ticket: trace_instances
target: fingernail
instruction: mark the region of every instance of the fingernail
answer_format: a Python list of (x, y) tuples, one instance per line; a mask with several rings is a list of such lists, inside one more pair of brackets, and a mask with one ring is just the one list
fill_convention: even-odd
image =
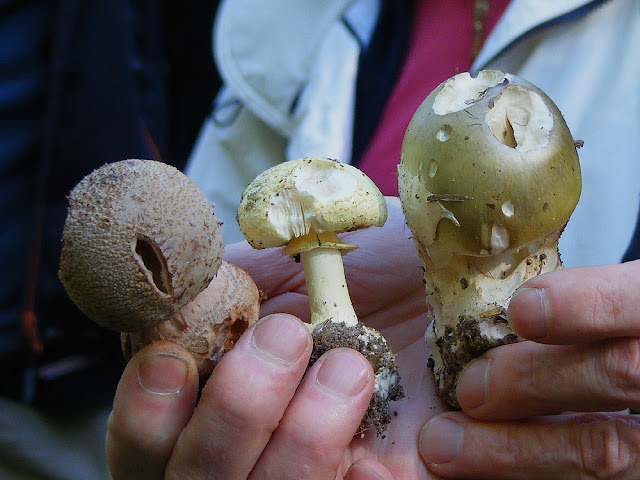
[(420, 453), (424, 460), (428, 464), (444, 464), (452, 462), (458, 455), (462, 444), (463, 432), (463, 428), (461, 424), (446, 417), (435, 417), (424, 426), (421, 432), (419, 442), (419, 447)]
[(310, 335), (307, 328), (303, 324), (292, 317), (285, 315), (271, 315), (265, 317), (258, 322), (253, 330), (252, 334), (251, 345), (266, 358), (281, 363), (289, 364), (294, 362), (300, 358), (310, 344)]
[(367, 384), (369, 380), (370, 372), (370, 368), (363, 357), (354, 351), (347, 349), (335, 349), (326, 353), (316, 377), (316, 381), (320, 386), (337, 395), (341, 396), (352, 397), (360, 393)]
[(525, 287), (515, 292), (510, 302), (507, 319), (510, 325), (515, 332), (522, 337), (532, 340), (544, 339), (547, 335), (547, 323), (549, 315), (549, 302), (547, 292), (543, 289)]
[(176, 394), (182, 391), (187, 382), (188, 376), (188, 365), (186, 361), (174, 354), (157, 353), (142, 359), (138, 367), (138, 380), (143, 389), (152, 394), (157, 395), (167, 395)]
[(456, 390), (456, 396), (463, 410), (471, 410), (479, 407), (485, 402), (486, 398), (489, 374), (490, 360), (485, 358), (480, 357), (470, 362), (463, 370), (459, 378)]
[(344, 480), (383, 480), (383, 477), (376, 472), (370, 469), (365, 466), (358, 465), (354, 465), (350, 467)]

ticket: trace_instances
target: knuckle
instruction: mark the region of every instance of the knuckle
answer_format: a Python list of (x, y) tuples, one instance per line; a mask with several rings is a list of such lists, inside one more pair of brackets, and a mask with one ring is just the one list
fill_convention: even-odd
[(637, 407), (640, 403), (640, 338), (636, 337), (630, 338), (616, 339), (606, 343), (603, 347), (606, 349), (603, 355), (599, 356), (603, 363), (602, 369), (608, 382), (605, 386), (608, 390), (610, 395), (621, 403), (622, 407)]
[(627, 324), (630, 318), (629, 315), (635, 316), (636, 312), (629, 309), (629, 305), (634, 305), (633, 298), (630, 298), (630, 285), (638, 282), (621, 273), (612, 278), (610, 277), (602, 278), (591, 285), (589, 296), (591, 299), (591, 307), (590, 311), (592, 316), (591, 320), (596, 330), (610, 329), (622, 324)]
[(584, 474), (586, 479), (608, 479), (619, 478), (630, 473), (634, 467), (638, 467), (637, 451), (640, 446), (640, 440), (637, 430), (638, 426), (636, 422), (614, 417), (609, 417), (587, 416), (580, 425), (578, 430), (579, 468)]
[(220, 391), (209, 401), (202, 402), (208, 405), (211, 413), (211, 417), (218, 423), (236, 430), (247, 431), (266, 430), (271, 432), (275, 430), (278, 425), (278, 419), (263, 415), (266, 407), (258, 398), (248, 396), (238, 395), (231, 389)]

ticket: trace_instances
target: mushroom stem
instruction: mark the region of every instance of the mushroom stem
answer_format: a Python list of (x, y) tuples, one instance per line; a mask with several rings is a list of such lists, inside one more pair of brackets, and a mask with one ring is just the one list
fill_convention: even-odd
[(311, 312), (311, 324), (309, 328), (312, 332), (315, 326), (327, 320), (337, 323), (343, 323), (348, 326), (355, 326), (358, 322), (349, 294), (345, 277), (341, 251), (335, 248), (327, 248), (319, 247), (299, 254), (304, 270)]
[(541, 274), (562, 268), (557, 247), (557, 242), (562, 229), (558, 229), (539, 243), (526, 246), (516, 252), (506, 252), (499, 255), (486, 257), (452, 256), (445, 265), (434, 265), (424, 250), (422, 255), (425, 268), (425, 283), (430, 323), (425, 335), (431, 356), (430, 365), (434, 371), (439, 390), (444, 400), (454, 407), (459, 408), (455, 395), (457, 375), (462, 367), (488, 349), (520, 340), (510, 328), (506, 319), (506, 311), (510, 300), (517, 288), (527, 280)]
[(354, 326), (358, 324), (358, 319), (351, 302), (345, 277), (342, 256), (357, 247), (348, 244), (342, 243), (335, 232), (318, 232), (311, 228), (309, 233), (295, 237), (290, 241), (287, 247), (283, 249), (282, 254), (299, 258), (303, 266), (311, 313), (311, 323), (308, 327), (312, 333), (316, 326), (328, 320), (334, 323), (343, 323), (347, 326)]

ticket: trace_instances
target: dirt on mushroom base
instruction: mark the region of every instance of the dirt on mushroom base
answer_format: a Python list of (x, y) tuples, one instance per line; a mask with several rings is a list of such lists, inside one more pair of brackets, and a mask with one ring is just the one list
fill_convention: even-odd
[[(510, 331), (506, 334), (492, 337), (484, 334), (484, 330), (504, 330), (509, 329), (505, 310), (501, 308), (499, 313), (483, 319), (471, 318), (461, 318), (455, 326), (446, 325), (443, 332), (435, 332), (436, 325), (433, 321), (429, 327), (429, 336), (433, 338), (442, 358), (442, 370), (437, 374), (439, 396), (451, 407), (457, 410), (461, 409), (456, 397), (456, 390), (458, 378), (464, 367), (471, 361), (491, 349), (500, 346), (515, 343), (521, 340), (516, 334)], [(427, 362), (427, 366), (435, 373), (435, 360), (431, 355)]]
[(391, 420), (389, 402), (404, 399), (404, 394), (394, 355), (383, 336), (374, 330), (359, 323), (353, 326), (347, 326), (343, 323), (336, 323), (328, 320), (315, 327), (312, 333), (313, 341), (313, 349), (309, 363), (309, 368), (327, 351), (337, 348), (350, 348), (361, 352), (372, 366), (375, 376), (375, 386), (368, 408), (355, 435), (359, 435), (369, 430), (374, 430), (379, 437), (384, 433)]

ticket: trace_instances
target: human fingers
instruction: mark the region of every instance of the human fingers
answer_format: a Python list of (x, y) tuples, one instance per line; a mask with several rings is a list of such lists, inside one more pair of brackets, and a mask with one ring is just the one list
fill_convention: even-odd
[(220, 360), (203, 389), (198, 406), (176, 445), (166, 470), (166, 478), (213, 479), (246, 479), (279, 423), (304, 373), (311, 352), (312, 342), (308, 329), (300, 320), (288, 315), (273, 315), (262, 319), (247, 330), (232, 349)]
[(283, 480), (334, 480), (346, 450), (353, 438), (370, 401), (374, 379), (371, 365), (360, 353), (349, 349), (340, 348), (328, 351), (311, 367), (256, 466), (250, 478), (264, 480), (276, 478)]
[(472, 417), (486, 420), (526, 418), (530, 416), (568, 411), (617, 411), (629, 408), (640, 409), (640, 339), (633, 337), (572, 346), (554, 346), (523, 342), (493, 349), (473, 361), (465, 368), (460, 376), (456, 392), (458, 400), (463, 410)]
[(513, 330), (522, 337), (542, 343), (564, 344), (595, 341), (608, 338), (631, 336), (640, 336), (640, 260), (616, 265), (566, 269), (545, 274), (527, 281), (516, 293), (512, 299), (508, 311), (508, 321)]
[(465, 478), (498, 480), (507, 479), (553, 479), (574, 480), (605, 479), (630, 480), (640, 478), (640, 421), (632, 416), (596, 414), (587, 414), (537, 418), (520, 422), (481, 422), (470, 418), (459, 412), (450, 412), (438, 416), (427, 423), (420, 434), (419, 443), (420, 453), (429, 469), (445, 478)]
[(114, 480), (158, 479), (163, 478), (166, 464), (181, 432), (191, 416), (196, 403), (198, 387), (198, 374), (194, 359), (183, 349), (172, 342), (157, 342), (144, 348), (133, 357), (124, 370), (114, 400), (113, 410), (109, 419), (106, 446), (107, 461)]
[(295, 316), (303, 321), (309, 323), (311, 318), (310, 306), (308, 296), (304, 294), (293, 292), (289, 292), (267, 299), (260, 305), (260, 311), (261, 317), (275, 313), (284, 312)]

